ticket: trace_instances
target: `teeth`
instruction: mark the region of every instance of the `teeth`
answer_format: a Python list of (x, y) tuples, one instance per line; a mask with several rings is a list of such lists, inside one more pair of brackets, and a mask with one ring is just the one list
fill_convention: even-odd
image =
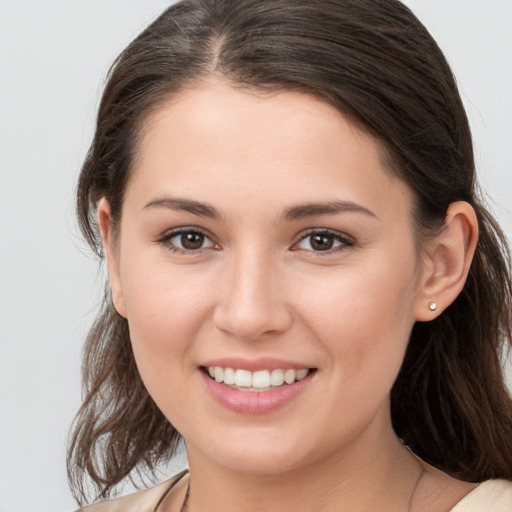
[(294, 382), (295, 382), (296, 375), (296, 371), (292, 369), (289, 369), (284, 372), (284, 380), (287, 384), (291, 384)]
[(239, 369), (238, 368), (235, 372), (235, 385), (238, 387), (252, 387), (252, 374), (250, 371)]
[(266, 388), (270, 387), (271, 380), (270, 379), (270, 374), (268, 371), (264, 370), (262, 371), (257, 371), (253, 373), (252, 378), (252, 387), (257, 388)]
[(253, 390), (258, 390), (281, 386), (285, 383), (290, 384), (303, 379), (309, 374), (309, 369), (287, 369), (262, 370), (254, 372), (242, 369), (238, 369), (217, 367), (207, 367), (210, 377), (216, 381), (239, 388), (249, 388)]
[(306, 377), (309, 371), (308, 369), (300, 369), (302, 370), (297, 370), (296, 375), (296, 379), (297, 381), (301, 380)]
[(231, 368), (226, 368), (224, 371), (224, 383), (230, 385), (234, 385), (236, 381), (235, 376), (235, 371)]
[(280, 369), (276, 369), (272, 371), (270, 375), (270, 382), (271, 386), (281, 386), (284, 382), (284, 371)]
[(224, 369), (220, 367), (215, 367), (214, 372), (214, 377), (217, 382), (223, 382), (224, 380)]

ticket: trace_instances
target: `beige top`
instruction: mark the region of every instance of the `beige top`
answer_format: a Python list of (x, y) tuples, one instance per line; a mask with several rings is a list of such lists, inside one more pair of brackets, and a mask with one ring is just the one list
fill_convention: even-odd
[(185, 470), (172, 478), (160, 484), (145, 490), (137, 492), (121, 497), (84, 507), (76, 512), (155, 512), (162, 501), (172, 488), (176, 482), (189, 472)]
[[(457, 504), (450, 512), (512, 512), (512, 482), (505, 480), (489, 480), (480, 484)], [(184, 471), (167, 481), (146, 490), (138, 492), (122, 497), (89, 506), (79, 510), (85, 512), (156, 512), (159, 505), (177, 481), (183, 477), (188, 471)]]
[(450, 512), (512, 512), (512, 482), (507, 480), (489, 480), (480, 484), (457, 504)]

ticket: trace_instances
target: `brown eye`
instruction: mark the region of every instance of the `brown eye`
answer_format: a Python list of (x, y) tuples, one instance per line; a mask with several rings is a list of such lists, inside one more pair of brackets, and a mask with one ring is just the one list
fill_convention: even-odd
[(320, 230), (316, 231), (312, 231), (307, 234), (294, 246), (294, 250), (303, 250), (320, 253), (320, 252), (333, 253), (346, 248), (353, 246), (354, 242), (340, 233)]
[(208, 236), (200, 231), (194, 229), (180, 228), (169, 233), (162, 237), (158, 242), (173, 252), (183, 253), (200, 252), (206, 249), (215, 249), (217, 246)]
[(318, 251), (323, 251), (328, 250), (332, 248), (334, 244), (334, 239), (333, 235), (320, 234), (316, 235), (312, 235), (310, 238), (310, 244), (312, 249)]
[(182, 248), (189, 250), (195, 250), (200, 249), (203, 245), (205, 238), (205, 236), (200, 233), (194, 232), (189, 232), (181, 234), (180, 240)]

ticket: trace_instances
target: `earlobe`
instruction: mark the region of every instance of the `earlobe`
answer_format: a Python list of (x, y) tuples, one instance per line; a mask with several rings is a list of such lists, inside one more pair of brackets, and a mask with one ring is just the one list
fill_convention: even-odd
[(115, 252), (112, 228), (112, 222), (110, 206), (106, 198), (101, 198), (97, 206), (97, 213), (98, 223), (102, 239), (103, 249), (107, 263), (108, 273), (112, 296), (113, 303), (116, 310), (120, 315), (126, 318), (126, 311), (122, 289), (120, 276), (118, 259)]
[(456, 298), (464, 287), (476, 247), (478, 238), (478, 224), (475, 212), (471, 205), (466, 202), (460, 201), (451, 204), (447, 211), (443, 230), (432, 241), (427, 243), (426, 258), (420, 289), (416, 299), (415, 310), (415, 318), (419, 321), (430, 321), (440, 315)]

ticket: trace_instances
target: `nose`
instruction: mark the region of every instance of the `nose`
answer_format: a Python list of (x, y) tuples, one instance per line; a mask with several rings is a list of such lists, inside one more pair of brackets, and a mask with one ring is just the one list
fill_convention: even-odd
[(272, 257), (267, 257), (253, 253), (243, 256), (233, 257), (225, 276), (225, 282), (219, 286), (221, 291), (220, 298), (214, 312), (214, 322), (217, 328), (231, 336), (246, 340), (255, 340), (284, 332), (292, 325), (292, 312), (285, 298), (283, 272), (276, 263), (272, 261)]

